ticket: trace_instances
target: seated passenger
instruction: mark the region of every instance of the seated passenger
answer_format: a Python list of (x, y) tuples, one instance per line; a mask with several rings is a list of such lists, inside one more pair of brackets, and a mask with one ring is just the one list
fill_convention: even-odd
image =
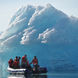
[(22, 58), (21, 64), (22, 68), (28, 68), (29, 66), (29, 61), (27, 59), (27, 55), (24, 55)]
[(33, 64), (33, 71), (38, 71), (39, 67), (38, 62), (38, 60), (36, 56), (35, 55), (31, 63), (29, 64)]
[(13, 68), (13, 59), (12, 58), (8, 61), (9, 67)]
[(21, 59), (16, 56), (15, 61), (14, 59), (13, 65), (15, 69), (20, 68), (20, 63), (19, 60)]
[(31, 63), (32, 65), (32, 62), (34, 66), (37, 65), (38, 65), (38, 60), (36, 56), (35, 55)]

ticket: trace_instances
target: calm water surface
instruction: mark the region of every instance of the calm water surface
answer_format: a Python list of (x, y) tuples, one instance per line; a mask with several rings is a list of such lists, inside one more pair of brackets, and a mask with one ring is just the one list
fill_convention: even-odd
[(26, 76), (22, 75), (11, 75), (9, 74), (5, 77), (6, 76), (0, 77), (1, 78), (78, 78), (78, 74), (76, 73), (67, 74), (65, 73), (66, 74), (59, 73), (61, 74), (54, 73), (52, 74), (47, 74), (35, 75), (30, 75)]

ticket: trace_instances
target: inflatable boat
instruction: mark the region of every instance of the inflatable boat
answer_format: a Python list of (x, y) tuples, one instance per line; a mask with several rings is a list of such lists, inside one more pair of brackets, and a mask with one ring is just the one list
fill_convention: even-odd
[(25, 74), (29, 73), (32, 74), (36, 74), (47, 73), (47, 69), (42, 67), (40, 67), (38, 71), (35, 71), (23, 68), (16, 69), (8, 67), (7, 69), (10, 74)]
[(7, 69), (10, 74), (13, 73), (15, 73), (18, 74), (16, 73), (20, 74), (24, 74), (27, 69), (22, 68), (18, 69), (16, 69), (8, 67)]

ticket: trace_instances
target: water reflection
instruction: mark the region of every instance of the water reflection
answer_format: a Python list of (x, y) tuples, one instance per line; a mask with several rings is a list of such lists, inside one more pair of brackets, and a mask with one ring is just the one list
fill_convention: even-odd
[(65, 74), (61, 74), (63, 73), (59, 74), (54, 74), (42, 75), (30, 75), (26, 76), (22, 75), (9, 75), (8, 78), (78, 78), (78, 73)]
[(23, 75), (12, 75), (12, 74), (7, 77), (9, 78), (47, 78), (47, 75), (25, 75), (27, 76)]

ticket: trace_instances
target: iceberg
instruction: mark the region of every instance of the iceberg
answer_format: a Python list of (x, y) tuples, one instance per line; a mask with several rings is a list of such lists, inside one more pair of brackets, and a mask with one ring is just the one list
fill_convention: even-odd
[[(45, 65), (48, 69), (50, 71), (77, 71), (78, 69), (78, 65), (77, 61), (78, 57), (78, 23), (78, 18), (74, 17), (70, 17), (66, 14), (52, 6), (51, 4), (47, 4), (46, 6), (35, 6), (29, 5), (25, 7), (20, 8), (14, 15), (11, 19), (8, 29), (1, 33), (0, 36), (0, 56), (1, 60), (4, 60), (5, 65), (7, 61), (12, 57), (14, 58), (16, 55), (19, 56), (24, 56), (22, 55), (27, 54), (30, 62), (34, 55), (36, 55), (37, 56), (39, 60), (39, 64), (43, 66)], [(1, 58), (4, 57), (4, 59)]]

